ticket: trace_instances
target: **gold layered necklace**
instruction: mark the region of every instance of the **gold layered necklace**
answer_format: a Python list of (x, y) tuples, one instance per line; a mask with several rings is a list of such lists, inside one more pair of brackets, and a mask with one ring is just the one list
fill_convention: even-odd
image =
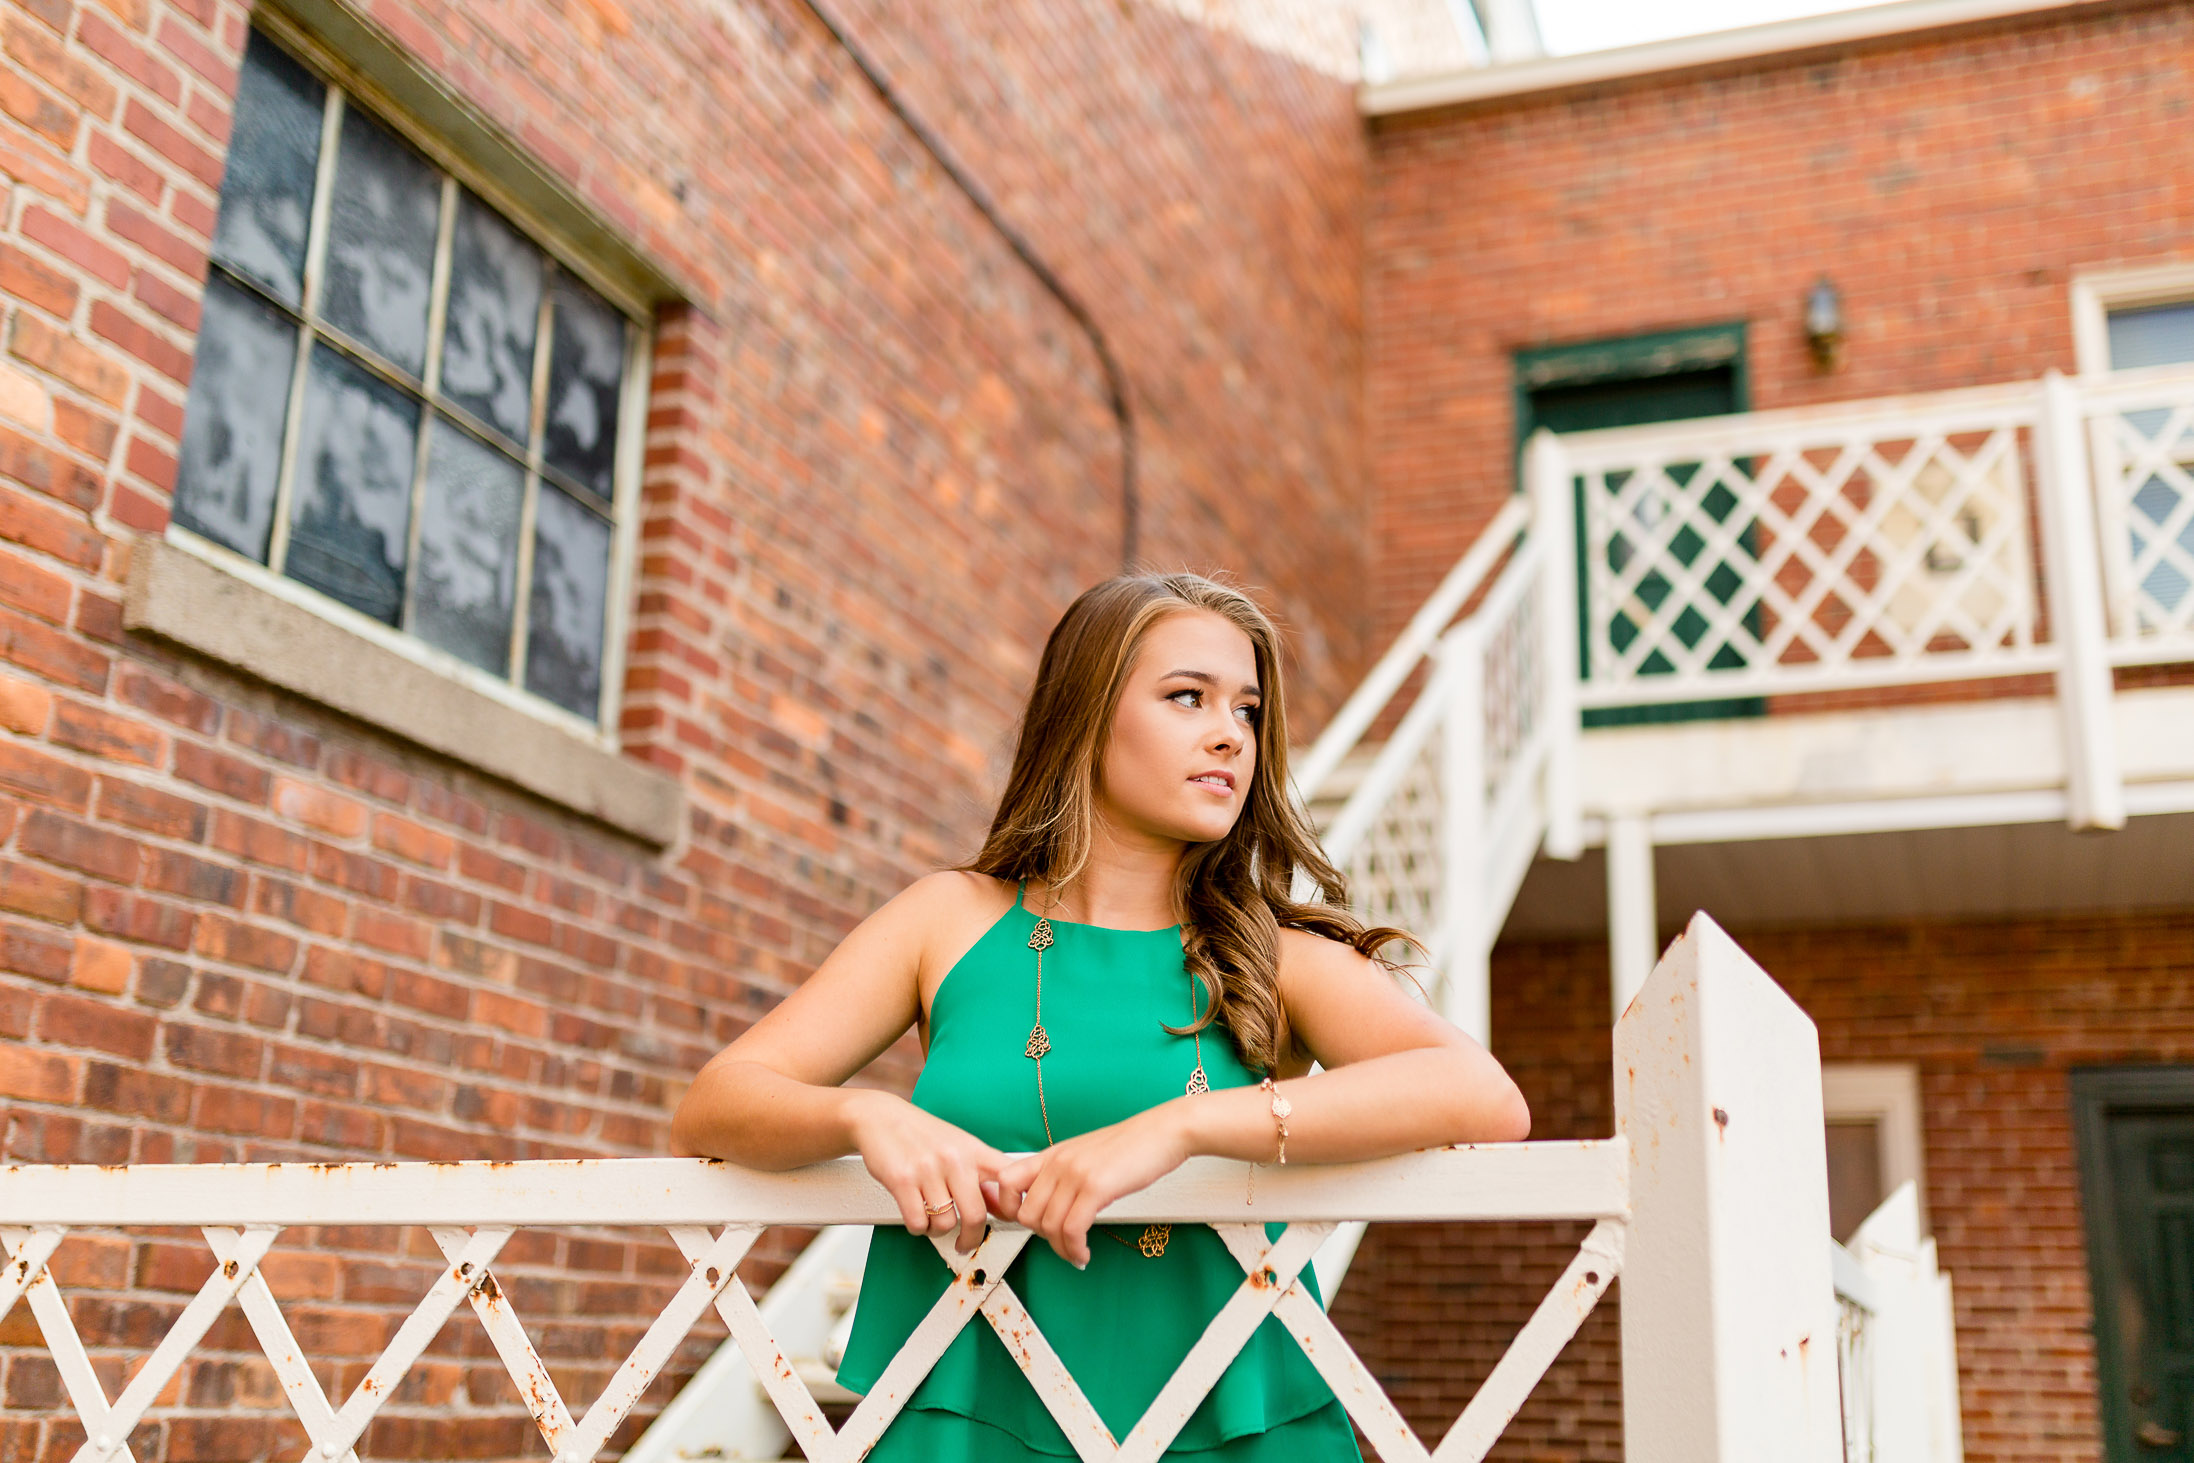
[[(1047, 911), (1056, 905), (1053, 889), (1046, 880), (1046, 914), (1040, 914), (1026, 943), (1036, 956), (1035, 1017), (1023, 1054), (1035, 1063), (1037, 1090), (1047, 1145), (1054, 1144), (1043, 1083), (1042, 1059), (1053, 1047), (1041, 1018), (1041, 982), (1043, 953), (1056, 942)], [(1147, 1226), (1138, 1239), (1132, 1242), (1110, 1230), (1102, 1231), (1124, 1246), (1132, 1244), (1147, 1258), (1162, 1257), (1170, 1240), (1171, 1224), (1153, 1224)], [(1200, 1032), (1190, 1031), (1195, 1044), (1195, 1063), (1184, 1090), (1193, 1096), (1211, 1090), (1201, 1057)], [(1189, 974), (1192, 1023), (1195, 1015), (1195, 977)]]

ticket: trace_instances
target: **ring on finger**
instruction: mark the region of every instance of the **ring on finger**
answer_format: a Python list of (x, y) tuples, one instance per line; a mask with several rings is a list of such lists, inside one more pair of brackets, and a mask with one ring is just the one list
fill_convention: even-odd
[(941, 1205), (924, 1205), (925, 1213), (933, 1217), (956, 1208), (956, 1201), (948, 1197)]

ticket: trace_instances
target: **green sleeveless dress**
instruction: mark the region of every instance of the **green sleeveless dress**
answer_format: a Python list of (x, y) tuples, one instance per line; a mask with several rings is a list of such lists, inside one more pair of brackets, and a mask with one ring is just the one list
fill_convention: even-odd
[[(1032, 1237), (1005, 1277), (1116, 1439), (1123, 1438), (1243, 1277), (1242, 1268), (1207, 1225), (1178, 1225), (1162, 1255), (1148, 1258), (1134, 1245), (1140, 1227), (1102, 1226), (1091, 1232), (1088, 1269), (1077, 1271)], [(1185, 970), (1180, 928), (1134, 931), (1052, 920), (1056, 943), (1045, 952), (1043, 1022), (1051, 1042), (1042, 1073), (1053, 1133), (1060, 1140), (1116, 1122), (1183, 1093), (1196, 1059), (1195, 1042), (1161, 1028), (1189, 1022), (1203, 991)], [(951, 969), (933, 1000), (930, 1049), (911, 1098), (916, 1105), (1009, 1153), (1046, 1147), (1033, 1062), (1022, 1054), (1034, 1017), (1034, 954), (1026, 944), (1037, 918), (1017, 901)], [(868, 1456), (868, 1463), (1047, 1463), (1074, 1456), (1073, 1447), (986, 1321), (978, 1315), (961, 1331)], [(1268, 1317), (1163, 1455), (1201, 1463), (1361, 1463), (1353, 1429), (1340, 1404), (1276, 1317)], [(929, 1240), (893, 1225), (873, 1232), (851, 1336), (837, 1379), (854, 1392), (865, 1392), (946, 1287), (951, 1274)], [(1256, 1084), (1223, 1032), (1205, 1031), (1200, 1047), (1212, 1088)]]

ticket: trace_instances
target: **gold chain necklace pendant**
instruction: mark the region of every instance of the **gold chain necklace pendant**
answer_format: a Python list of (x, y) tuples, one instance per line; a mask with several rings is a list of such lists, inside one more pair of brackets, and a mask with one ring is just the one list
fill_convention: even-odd
[(1208, 1093), (1210, 1089), (1206, 1075), (1199, 1059), (1186, 1084), (1186, 1094), (1193, 1095)]
[(1055, 936), (1047, 918), (1040, 915), (1026, 943), (1037, 955), (1037, 1002), (1036, 1019), (1024, 1049), (1024, 1057), (1038, 1061), (1051, 1049), (1050, 1040), (1041, 1022), (1041, 954), (1055, 943)]
[(1143, 1255), (1148, 1258), (1158, 1258), (1163, 1256), (1170, 1239), (1171, 1224), (1152, 1224), (1143, 1231), (1138, 1241), (1138, 1247)]

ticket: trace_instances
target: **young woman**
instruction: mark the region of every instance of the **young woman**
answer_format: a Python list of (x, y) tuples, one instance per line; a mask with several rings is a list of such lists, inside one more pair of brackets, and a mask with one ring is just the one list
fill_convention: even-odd
[[(1377, 953), (1402, 931), (1366, 927), (1345, 912), (1345, 888), (1287, 793), (1280, 651), (1274, 626), (1246, 595), (1197, 574), (1122, 575), (1084, 592), (1050, 634), (1023, 719), (1015, 761), (984, 847), (969, 865), (921, 878), (854, 929), (803, 985), (705, 1066), (674, 1115), (673, 1140), (683, 1151), (776, 1170), (855, 1152), (898, 1203), (906, 1228), (876, 1230), (840, 1381), (863, 1392), (949, 1282), (929, 1235), (971, 1252), (992, 1215), (1035, 1233), (1005, 1276), (1116, 1438), (1124, 1437), (1243, 1274), (1207, 1226), (1092, 1227), (1095, 1213), (1200, 1153), (1266, 1163), (1356, 1160), (1456, 1142), (1521, 1140), (1530, 1120), (1520, 1093), (1488, 1053), (1405, 991)], [(962, 1330), (869, 1456), (873, 1463), (1013, 1463), (1073, 1456), (1073, 1448), (985, 1321)], [(1340, 1404), (1275, 1318), (1268, 1318), (1165, 1455), (1205, 1463), (1326, 1463), (1360, 1456)], [(926, 1055), (912, 1098), (842, 1085), (913, 1025)], [(1293, 901), (1298, 868), (1321, 888), (1323, 903)]]

